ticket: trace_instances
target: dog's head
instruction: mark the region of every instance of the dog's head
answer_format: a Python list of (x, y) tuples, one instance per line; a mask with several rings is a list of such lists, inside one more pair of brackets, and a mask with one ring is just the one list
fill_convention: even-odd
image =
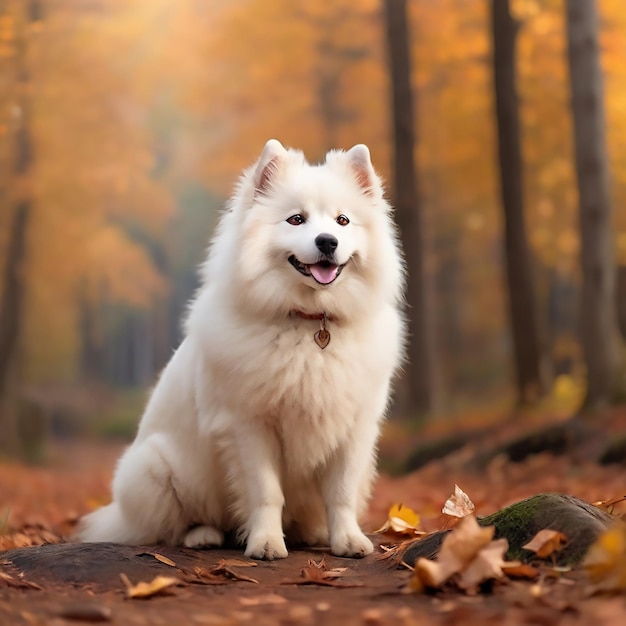
[(392, 300), (399, 297), (402, 280), (402, 267), (389, 206), (383, 197), (382, 185), (371, 163), (369, 149), (360, 144), (347, 151), (330, 151), (322, 165), (310, 166), (299, 151), (285, 149), (277, 140), (269, 140), (257, 163), (244, 174), (230, 212), (224, 217), (221, 232), (239, 232), (234, 277), (237, 283), (241, 301), (261, 312), (283, 314), (294, 308), (312, 312), (323, 312), (337, 316), (354, 314), (372, 302), (372, 295)]

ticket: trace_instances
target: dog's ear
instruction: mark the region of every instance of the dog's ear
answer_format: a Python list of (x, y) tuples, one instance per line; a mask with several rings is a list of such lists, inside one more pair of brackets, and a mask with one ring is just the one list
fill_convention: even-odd
[(373, 194), (376, 177), (374, 171), (371, 161), (369, 149), (365, 144), (358, 144), (351, 148), (346, 154), (349, 160), (350, 165), (354, 173), (357, 182), (364, 192), (369, 195)]
[(280, 164), (281, 159), (288, 153), (279, 141), (275, 139), (270, 139), (265, 145), (254, 172), (254, 181), (256, 191), (263, 193), (267, 190), (271, 183), (272, 178), (276, 173)]

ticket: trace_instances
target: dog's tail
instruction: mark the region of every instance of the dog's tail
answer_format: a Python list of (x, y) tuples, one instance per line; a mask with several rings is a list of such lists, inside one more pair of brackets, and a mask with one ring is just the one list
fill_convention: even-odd
[(73, 540), (81, 542), (93, 542), (97, 543), (108, 542), (131, 545), (141, 543), (141, 538), (136, 536), (136, 531), (126, 520), (118, 504), (114, 502), (87, 515), (80, 520)]

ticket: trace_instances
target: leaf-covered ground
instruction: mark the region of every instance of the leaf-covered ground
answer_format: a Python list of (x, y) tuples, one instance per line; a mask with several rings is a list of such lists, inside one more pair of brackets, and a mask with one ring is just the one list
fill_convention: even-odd
[[(469, 595), (449, 583), (438, 589), (403, 594), (413, 575), (407, 568), (394, 568), (381, 550), (362, 561), (335, 558), (321, 550), (292, 552), (285, 561), (245, 566), (242, 551), (230, 550), (191, 551), (167, 549), (128, 549), (121, 558), (85, 560), (71, 581), (33, 571), (23, 575), (0, 556), (0, 624), (62, 624), (99, 621), (117, 624), (316, 624), (418, 624), (548, 624), (626, 623), (626, 595), (589, 595), (589, 581), (583, 569), (566, 572), (555, 571), (547, 558), (537, 579), (505, 579), (480, 588), (479, 594)], [(467, 472), (458, 454), (432, 463), (409, 475), (398, 477), (382, 474), (377, 483), (365, 527), (372, 531), (384, 525), (391, 505), (402, 503), (418, 513), (421, 530), (432, 531), (453, 525), (453, 519), (440, 513), (456, 482), (469, 495), (479, 516), (539, 492), (560, 492), (575, 495), (591, 503), (625, 495), (623, 466), (600, 466), (542, 453), (515, 465), (498, 456), (481, 472)], [(69, 533), (78, 516), (106, 502), (111, 473), (122, 446), (115, 444), (78, 442), (55, 446), (46, 467), (29, 467), (8, 463), (0, 463), (0, 549), (59, 542)], [(383, 453), (403, 455), (406, 451), (386, 444)], [(377, 535), (377, 542), (388, 545), (401, 540)]]

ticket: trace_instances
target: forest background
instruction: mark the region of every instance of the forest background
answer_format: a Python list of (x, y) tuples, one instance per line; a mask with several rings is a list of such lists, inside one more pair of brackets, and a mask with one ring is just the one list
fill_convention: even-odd
[[(366, 142), (394, 200), (394, 141), (385, 13), (378, 0), (302, 1), (224, 0), (1, 0), (0, 5), (0, 307), (0, 433), (6, 452), (48, 435), (84, 432), (132, 436), (147, 390), (181, 339), (180, 321), (197, 284), (197, 271), (218, 212), (243, 168), (255, 160), (268, 137), (302, 149), (311, 161), (321, 160), (328, 149)], [(505, 411), (519, 403), (537, 404), (571, 415), (585, 396), (587, 367), (581, 344), (581, 243), (564, 2), (557, 0), (511, 0), (511, 13), (517, 24), (516, 66), (523, 176), (524, 217), (534, 291), (542, 388), (527, 394), (516, 385), (514, 349), (507, 304), (512, 288), (506, 269), (489, 3), (464, 0), (408, 3), (414, 124), (416, 129), (415, 167), (422, 232), (423, 305), (430, 323), (428, 338), (430, 396), (427, 403), (398, 402), (393, 413), (411, 420), (444, 420), (452, 415)], [(613, 222), (611, 230), (616, 275), (615, 312), (623, 338), (626, 334), (626, 19), (621, 0), (599, 0), (599, 31)], [(10, 265), (18, 253), (18, 272)]]

